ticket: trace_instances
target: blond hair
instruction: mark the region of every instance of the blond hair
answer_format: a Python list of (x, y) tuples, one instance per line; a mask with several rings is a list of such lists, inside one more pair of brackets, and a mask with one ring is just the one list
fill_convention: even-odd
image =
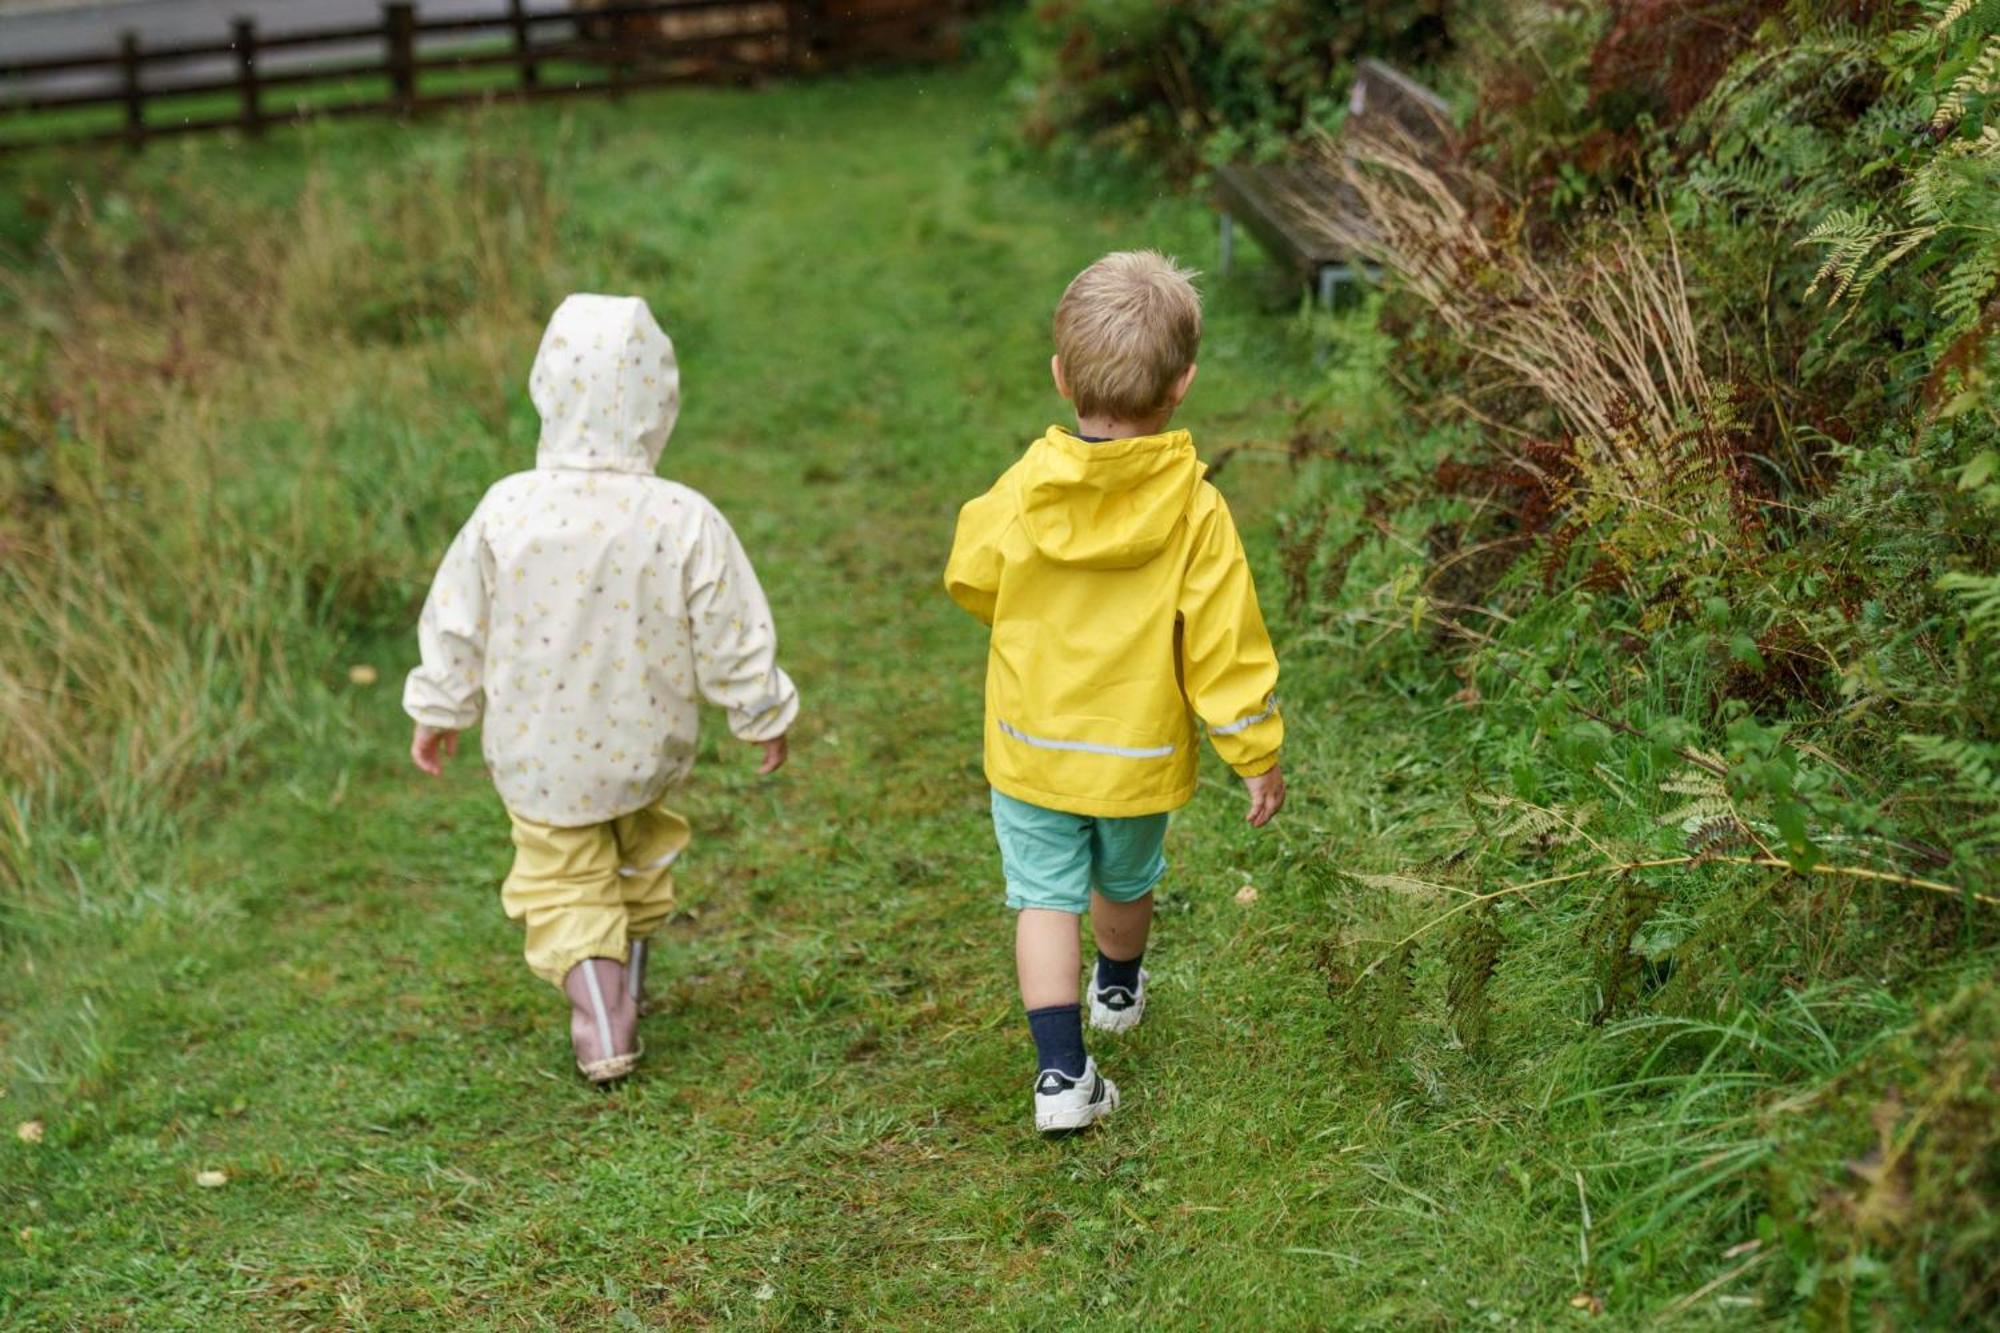
[(1192, 281), (1196, 274), (1154, 250), (1111, 252), (1074, 277), (1056, 308), (1053, 324), (1054, 339), (1064, 378), (1078, 414), (1131, 421), (1151, 416), (1166, 405), (1173, 386), (1195, 360), (1201, 333), (1201, 301)]

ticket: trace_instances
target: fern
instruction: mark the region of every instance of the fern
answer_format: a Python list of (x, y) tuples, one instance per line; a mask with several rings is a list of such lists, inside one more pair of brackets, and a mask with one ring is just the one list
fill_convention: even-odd
[(1471, 799), (1488, 809), (1505, 813), (1506, 818), (1490, 835), (1499, 841), (1533, 843), (1545, 846), (1565, 846), (1587, 839), (1584, 829), (1595, 813), (1595, 807), (1588, 804), (1569, 809), (1557, 804), (1542, 806), (1506, 794), (1474, 793)]
[(1466, 1049), (1475, 1049), (1484, 1044), (1491, 1013), (1489, 992), (1506, 940), (1494, 917), (1494, 908), (1490, 904), (1468, 913), (1454, 932), (1446, 951), (1447, 973), (1446, 1007)]
[(1368, 874), (1348, 872), (1347, 878), (1360, 885), (1432, 900), (1438, 899), (1444, 893), (1444, 887), (1434, 882), (1401, 874)]
[[(1892, 171), (1902, 178), (1902, 188), (1879, 201), (1832, 196), (1811, 211), (1817, 218), (1796, 243), (1825, 251), (1806, 291), (1808, 296), (1824, 292), (1828, 307), (1846, 307), (1843, 324), (1882, 277), (1908, 260), (1945, 275), (1933, 283), (1930, 308), (1936, 326), (1923, 342), (1929, 356), (1936, 357), (1976, 323), (2000, 278), (2000, 172), (2000, 126), (1977, 125), (2000, 86), (2000, 0), (1974, 0), (1935, 10), (1920, 26), (1898, 33), (1873, 62), (1876, 81), (1913, 89), (1905, 95), (1880, 94), (1857, 140), (1889, 146), (1874, 158), (1828, 174), (1835, 190), (1854, 191), (1871, 176)], [(1743, 112), (1731, 107), (1729, 123), (1764, 155), (1795, 153), (1790, 131), (1746, 125)], [(1897, 118), (1924, 113), (1930, 132), (1915, 139), (1894, 132)], [(1957, 72), (1949, 77), (1925, 72), (1943, 65), (1955, 49)], [(1811, 89), (1816, 81), (1793, 71), (1798, 88)], [(1933, 88), (1929, 108), (1922, 90), (1927, 80)], [(1776, 217), (1800, 216), (1780, 205)]]
[(1601, 1025), (1614, 1014), (1636, 989), (1645, 960), (1632, 949), (1636, 937), (1664, 901), (1664, 892), (1652, 885), (1627, 878), (1602, 900), (1584, 927), (1585, 942), (1593, 945), (1600, 1001), (1591, 1018), (1592, 1025)]
[(1935, 34), (1942, 36), (1978, 4), (1980, 0), (1952, 0), (1951, 4), (1935, 21), (1933, 30)]
[(1933, 40), (1945, 40), (1969, 17), (1976, 16), (1979, 21), (1975, 26), (1982, 27), (1995, 21), (1995, 11), (2000, 9), (1994, 0), (1950, 0), (1931, 22), (1927, 34), (1910, 34), (1906, 40), (1921, 40), (1924, 35)]
[(1417, 942), (1410, 941), (1403, 944), (1378, 970), (1374, 985), (1367, 989), (1373, 992), (1371, 1011), (1365, 1015), (1356, 1015), (1350, 1026), (1355, 1032), (1372, 1032), (1374, 1039), (1374, 1054), (1386, 1057), (1400, 1046), (1408, 1019), (1415, 1006), (1415, 976), (1418, 954)]
[(2000, 575), (1978, 575), (1966, 573), (1948, 573), (1938, 580), (1939, 587), (1952, 594), (1962, 603), (1968, 626), (1978, 636), (2000, 640)]
[(2000, 39), (1988, 39), (1983, 49), (1968, 67), (1958, 75), (1941, 98), (1932, 118), (1933, 128), (1945, 129), (1957, 124), (1965, 115), (1969, 102), (1976, 98), (1982, 101), (2000, 87)]
[(1837, 303), (1851, 292), (1858, 296), (1857, 284), (1864, 263), (1895, 233), (1893, 229), (1877, 221), (1868, 209), (1856, 207), (1837, 210), (1811, 229), (1798, 243), (1802, 246), (1824, 246), (1828, 251), (1807, 290), (1808, 297), (1830, 283), (1829, 304)]
[(2000, 849), (2000, 745), (1929, 735), (1907, 735), (1901, 738), (1904, 746), (1918, 762), (1939, 771), (1945, 782), (1945, 799), (1965, 812), (1963, 821), (1950, 832), (1961, 861), (1982, 861)]

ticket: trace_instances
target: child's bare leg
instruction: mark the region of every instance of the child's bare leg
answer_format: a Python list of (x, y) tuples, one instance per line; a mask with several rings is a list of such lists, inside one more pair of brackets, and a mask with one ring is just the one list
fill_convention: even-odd
[(1024, 908), (1017, 913), (1016, 946), (1017, 975), (1024, 1006), (1029, 1012), (1055, 1006), (1074, 1006), (1080, 1003), (1079, 975), (1081, 962), (1079, 924), (1074, 913), (1052, 909)]
[(1090, 1027), (1104, 1031), (1123, 1032), (1137, 1026), (1143, 1017), (1145, 1004), (1143, 960), (1154, 910), (1154, 894), (1150, 891), (1124, 901), (1093, 891), (1091, 917), (1097, 953), (1090, 990)]
[(1146, 948), (1153, 914), (1154, 894), (1149, 892), (1134, 900), (1121, 902), (1093, 891), (1090, 915), (1097, 952), (1101, 957), (1122, 961), (1139, 958)]

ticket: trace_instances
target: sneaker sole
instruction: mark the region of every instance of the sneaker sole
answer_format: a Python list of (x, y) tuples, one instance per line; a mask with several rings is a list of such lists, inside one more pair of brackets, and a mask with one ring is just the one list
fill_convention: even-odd
[(1118, 1109), (1120, 1098), (1116, 1084), (1105, 1078), (1105, 1096), (1103, 1100), (1072, 1112), (1047, 1114), (1037, 1111), (1035, 1118), (1037, 1131), (1046, 1134), (1070, 1133), (1086, 1128)]

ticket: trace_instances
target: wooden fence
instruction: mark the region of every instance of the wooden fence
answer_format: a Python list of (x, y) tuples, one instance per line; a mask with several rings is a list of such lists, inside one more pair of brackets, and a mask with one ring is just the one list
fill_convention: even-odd
[[(116, 49), (18, 61), (0, 59), (0, 132), (0, 152), (58, 143), (121, 141), (136, 149), (155, 136), (237, 129), (254, 137), (271, 125), (313, 116), (409, 115), (456, 104), (576, 95), (618, 96), (631, 89), (812, 71), (872, 61), (936, 58), (954, 49), (958, 24), (975, 0), (667, 0), (531, 10), (525, 0), (507, 0), (491, 15), (425, 18), (413, 2), (384, 3), (379, 23), (264, 34), (251, 18), (236, 19), (226, 40), (149, 45), (127, 30)], [(71, 112), (118, 107), (123, 121), (110, 127), (76, 124)], [(425, 90), (425, 74), (473, 74), (454, 88)], [(316, 86), (319, 97), (282, 102), (273, 94)], [(355, 84), (386, 84), (387, 95), (355, 95)], [(182, 103), (179, 115), (147, 115), (165, 101)]]

